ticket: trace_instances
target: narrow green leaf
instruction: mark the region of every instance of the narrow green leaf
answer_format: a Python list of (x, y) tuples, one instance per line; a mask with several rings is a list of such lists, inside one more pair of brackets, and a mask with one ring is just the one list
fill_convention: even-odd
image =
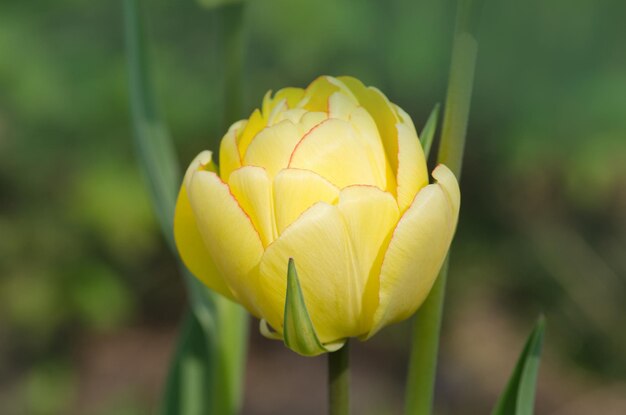
[(428, 118), (426, 123), (423, 128), (419, 137), (424, 153), (426, 159), (428, 159), (436, 131), (440, 108), (440, 104), (438, 102), (431, 112)]
[(209, 350), (206, 346), (204, 332), (200, 323), (192, 312), (187, 312), (184, 320), (177, 347), (167, 380), (163, 405), (161, 411), (163, 415), (177, 414), (184, 415), (201, 415), (207, 413), (208, 403), (205, 397), (206, 391), (210, 391), (212, 379), (211, 374), (213, 370), (210, 366), (212, 360), (209, 357)]
[(142, 171), (149, 184), (151, 198), (163, 233), (171, 249), (176, 252), (173, 239), (173, 219), (177, 190), (181, 180), (179, 168), (170, 136), (160, 117), (152, 87), (150, 69), (143, 37), (142, 19), (140, 19), (137, 0), (124, 0), (124, 7), (126, 42), (128, 59), (131, 109), (134, 129), (134, 140), (137, 150)]
[(492, 414), (493, 415), (532, 415), (534, 411), (534, 405), (536, 385), (545, 328), (545, 320), (542, 315), (537, 322), (527, 341), (518, 361), (511, 377)]
[[(179, 263), (186, 285), (193, 312), (181, 334), (181, 342), (168, 378), (163, 410), (166, 415), (212, 413), (230, 415), (238, 414), (241, 404), (247, 335), (247, 315), (243, 308), (211, 292)], [(134, 138), (141, 168), (149, 184), (151, 198), (163, 233), (173, 253), (177, 255), (173, 234), (173, 219), (177, 192), (181, 179), (172, 142), (158, 111), (153, 88), (137, 0), (124, 0), (125, 34), (127, 48)]]
[(287, 284), (284, 318), (284, 341), (287, 347), (299, 354), (306, 356), (313, 356), (321, 354), (327, 351), (325, 347), (320, 343), (308, 313), (302, 292), (293, 258), (290, 258), (288, 263)]

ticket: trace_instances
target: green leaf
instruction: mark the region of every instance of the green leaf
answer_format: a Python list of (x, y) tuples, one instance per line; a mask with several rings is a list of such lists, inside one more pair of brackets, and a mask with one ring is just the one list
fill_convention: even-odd
[(537, 322), (527, 341), (505, 390), (501, 396), (492, 414), (493, 415), (532, 415), (534, 411), (534, 405), (536, 385), (545, 328), (545, 320), (542, 315)]
[(175, 414), (188, 415), (200, 415), (208, 413), (209, 403), (207, 398), (211, 395), (206, 392), (212, 390), (212, 374), (211, 359), (201, 324), (192, 312), (187, 312), (180, 335), (179, 340), (166, 385), (161, 413), (165, 415)]
[(315, 356), (330, 351), (336, 350), (342, 346), (344, 342), (327, 346), (322, 345), (318, 338), (307, 309), (297, 273), (294, 260), (290, 258), (288, 263), (287, 284), (284, 317), (284, 342), (287, 347), (299, 354), (305, 356)]
[[(186, 414), (217, 413), (227, 415), (238, 413), (240, 408), (247, 336), (247, 314), (239, 305), (211, 292), (179, 263), (187, 288), (193, 312), (181, 335), (181, 344), (176, 355), (168, 381), (163, 410), (165, 414)], [(157, 109), (137, 0), (124, 0), (125, 32), (127, 48), (134, 138), (142, 171), (149, 184), (152, 201), (164, 235), (173, 253), (177, 254), (173, 236), (173, 219), (177, 193), (181, 178), (171, 139)]]
[(435, 134), (439, 115), (440, 108), (440, 104), (438, 102), (431, 112), (420, 134), (420, 140), (424, 153), (426, 161), (427, 160), (431, 149)]
[(139, 15), (137, 0), (124, 0), (126, 44), (128, 59), (132, 117), (134, 130), (134, 140), (138, 153), (141, 169), (149, 184), (151, 198), (163, 233), (171, 249), (176, 251), (173, 239), (173, 218), (178, 186), (181, 182), (180, 171), (175, 154), (174, 148), (167, 129), (161, 119), (157, 106), (151, 82), (151, 76), (143, 34), (142, 22)]

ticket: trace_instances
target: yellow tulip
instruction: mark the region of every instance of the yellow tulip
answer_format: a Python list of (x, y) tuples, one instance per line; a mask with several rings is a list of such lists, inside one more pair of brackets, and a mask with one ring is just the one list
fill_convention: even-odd
[(317, 336), (322, 344), (340, 344), (350, 337), (369, 338), (385, 326), (410, 317), (425, 299), (435, 280), (451, 242), (457, 224), (460, 196), (457, 180), (447, 167), (440, 165), (431, 173), (436, 182), (430, 185), (425, 157), (410, 117), (377, 89), (365, 86), (355, 78), (323, 76), (317, 79), (306, 88), (285, 88), (272, 95), (266, 94), (261, 108), (254, 111), (248, 119), (234, 123), (221, 141), (219, 175), (210, 151), (201, 152), (188, 168), (178, 197), (175, 220), (175, 239), (182, 259), (191, 272), (213, 290), (241, 304), (265, 325), (269, 324), (278, 338), (282, 336), (289, 257), (294, 258), (305, 303)]

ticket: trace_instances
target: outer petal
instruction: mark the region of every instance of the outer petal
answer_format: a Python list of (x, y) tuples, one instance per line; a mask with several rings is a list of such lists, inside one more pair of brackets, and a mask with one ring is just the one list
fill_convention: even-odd
[(460, 208), (460, 191), (458, 182), (454, 174), (446, 165), (441, 164), (436, 167), (432, 173), (432, 175), (442, 187), (448, 197), (451, 204), (453, 213), (456, 212), (457, 216)]
[(197, 221), (199, 229), (208, 251), (218, 270), (224, 278), (239, 302), (247, 308), (253, 315), (260, 316), (257, 298), (260, 292), (258, 284), (257, 266), (263, 254), (263, 247), (261, 240), (250, 219), (238, 204), (228, 188), (214, 172), (198, 171), (193, 174), (188, 188), (191, 205)]
[(229, 129), (227, 133), (223, 138), (220, 145), (220, 164), (221, 176), (226, 182), (231, 172), (239, 168), (242, 164), (236, 141), (237, 137), (246, 126), (248, 122), (247, 120), (242, 120), (233, 124)]
[(384, 257), (380, 277), (379, 306), (375, 313), (372, 328), (368, 336), (369, 337), (388, 324), (402, 320), (412, 315), (425, 299), (431, 288), (448, 250), (457, 222), (460, 196), (458, 185), (451, 172), (441, 164), (433, 174), (442, 178), (441, 182), (427, 186), (418, 193), (414, 201), (401, 218), (394, 232)]
[(316, 203), (322, 201), (333, 205), (339, 195), (339, 189), (327, 180), (312, 171), (297, 169), (286, 169), (279, 172), (274, 179), (274, 202), (276, 222), (278, 234), (280, 234), (305, 211)]
[(356, 282), (356, 269), (352, 260), (353, 256), (348, 235), (342, 218), (337, 208), (322, 202), (315, 205), (308, 210), (295, 222), (284, 231), (282, 235), (267, 248), (260, 265), (261, 282), (267, 301), (267, 312), (264, 316), (276, 331), (282, 332), (282, 323), (285, 300), (288, 258), (294, 258), (308, 311), (320, 341), (324, 344), (348, 337), (359, 335), (358, 319), (361, 311), (361, 301)]
[(263, 246), (267, 246), (275, 239), (277, 235), (274, 217), (274, 213), (272, 191), (272, 183), (264, 168), (253, 166), (245, 166), (231, 173), (228, 185), (230, 190), (237, 200), (241, 207), (247, 214), (261, 238)]
[(343, 217), (351, 243), (357, 268), (358, 284), (358, 292), (362, 293), (363, 309), (360, 321), (360, 332), (365, 333), (369, 330), (375, 310), (378, 305), (379, 279), (383, 256), (386, 250), (393, 229), (399, 218), (398, 206), (392, 195), (373, 186), (351, 186), (342, 190), (337, 206)]
[(255, 109), (249, 118), (247, 123), (245, 127), (238, 136), (237, 143), (238, 148), (240, 156), (242, 160), (253, 138), (267, 125), (267, 114), (261, 114), (261, 110)]
[(399, 123), (396, 124), (398, 140), (398, 158), (397, 181), (397, 198), (400, 211), (403, 212), (407, 209), (414, 199), (418, 191), (428, 184), (428, 172), (425, 157), (417, 135), (412, 124)]
[(315, 171), (340, 188), (355, 184), (377, 185), (365, 145), (358, 138), (354, 130), (348, 122), (336, 119), (329, 119), (319, 124), (303, 137), (294, 150), (289, 163), (289, 168), (300, 168)]
[(206, 285), (213, 290), (234, 301), (235, 297), (218, 272), (215, 265), (208, 252), (198, 228), (188, 197), (186, 185), (195, 171), (210, 165), (212, 156), (210, 151), (204, 151), (197, 156), (189, 167), (186, 174), (178, 196), (174, 219), (174, 236), (179, 253), (183, 262), (191, 272)]

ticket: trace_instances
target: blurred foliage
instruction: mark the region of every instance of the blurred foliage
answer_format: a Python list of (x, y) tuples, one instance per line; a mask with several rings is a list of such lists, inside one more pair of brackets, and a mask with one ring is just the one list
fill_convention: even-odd
[[(62, 413), (74, 399), (78, 367), (75, 362), (80, 338), (136, 326), (178, 323), (184, 293), (173, 261), (161, 239), (133, 153), (130, 130), (120, 3), (67, 1), (8, 1), (0, 2), (0, 318), (0, 407), (19, 413)], [(529, 321), (543, 309), (550, 324), (549, 343), (574, 365), (607, 379), (624, 378), (626, 340), (620, 318), (626, 311), (626, 190), (626, 55), (624, 51), (626, 3), (616, 0), (488, 1), (480, 36), (481, 42), (465, 163), (463, 210), (452, 264), (447, 305), (453, 314), (456, 301), (478, 285), (496, 291), (504, 307), (521, 321)], [(454, 11), (452, 0), (330, 1), (255, 0), (247, 3), (248, 49), (246, 70), (247, 116), (268, 88), (306, 84), (319, 74), (350, 74), (378, 87), (413, 116), (419, 131), (435, 103), (444, 96)], [(145, 7), (161, 103), (184, 165), (203, 148), (216, 149), (225, 127), (220, 126), (220, 70), (214, 28), (221, 10), (208, 11), (193, 1), (153, 0)], [(147, 404), (123, 397), (109, 405), (118, 413), (140, 413)]]

